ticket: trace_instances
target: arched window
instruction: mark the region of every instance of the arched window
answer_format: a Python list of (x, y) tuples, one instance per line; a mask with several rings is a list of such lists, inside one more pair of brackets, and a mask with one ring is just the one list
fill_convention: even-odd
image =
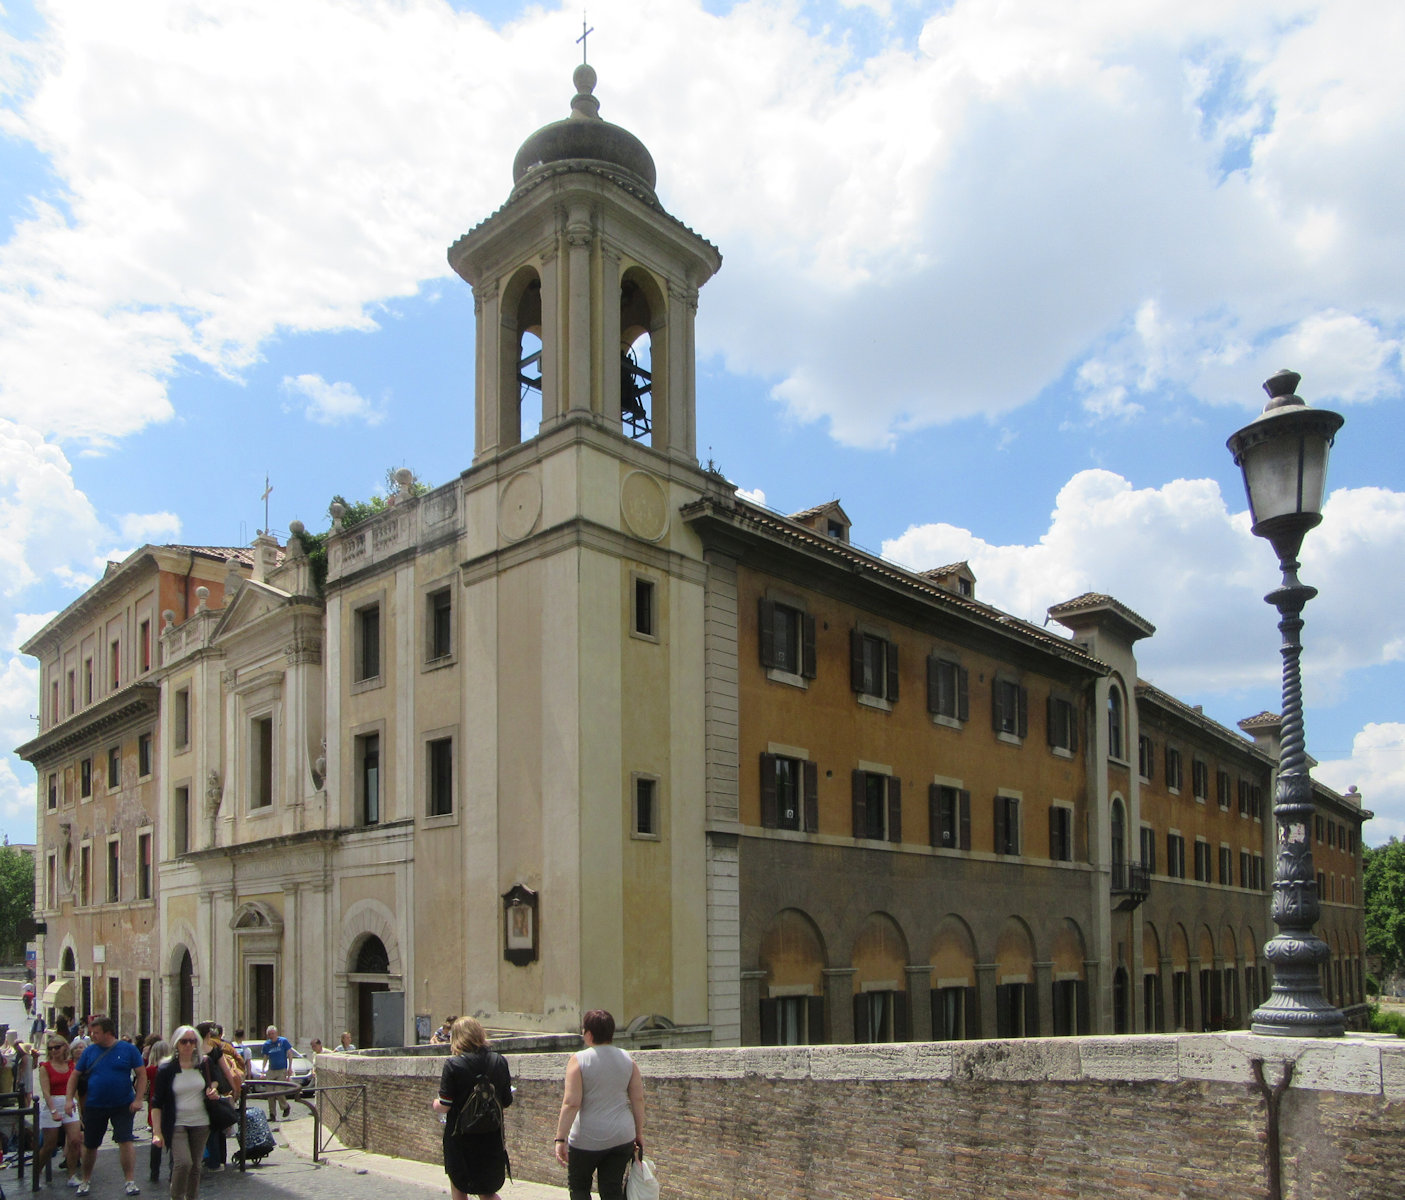
[(1109, 741), (1108, 752), (1111, 757), (1118, 759), (1124, 759), (1124, 728), (1122, 695), (1118, 686), (1114, 685), (1109, 688), (1108, 703), (1108, 733)]
[(668, 441), (666, 404), (665, 299), (655, 279), (642, 267), (634, 266), (625, 271), (620, 285), (620, 408), (621, 430), (626, 436), (649, 445), (666, 446)]
[(182, 955), (177, 975), (177, 1023), (182, 1024), (192, 1024), (194, 1020), (194, 975), (192, 957), (187, 949)]
[(1114, 886), (1125, 884), (1126, 880), (1121, 876), (1126, 860), (1126, 832), (1125, 812), (1121, 799), (1114, 799), (1112, 803), (1110, 827), (1111, 839), (1111, 861), (1114, 873)]

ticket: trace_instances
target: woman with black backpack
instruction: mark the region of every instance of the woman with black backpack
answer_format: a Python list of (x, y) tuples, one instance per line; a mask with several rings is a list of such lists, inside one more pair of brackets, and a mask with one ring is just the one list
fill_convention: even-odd
[(443, 1143), (444, 1164), (453, 1200), (467, 1200), (471, 1194), (482, 1200), (499, 1200), (498, 1191), (506, 1180), (509, 1167), (502, 1110), (512, 1103), (511, 1077), (505, 1057), (488, 1048), (486, 1032), (474, 1017), (462, 1016), (453, 1022), (450, 1040), (451, 1055), (443, 1067), (438, 1095), (431, 1105), (434, 1111), (446, 1115)]

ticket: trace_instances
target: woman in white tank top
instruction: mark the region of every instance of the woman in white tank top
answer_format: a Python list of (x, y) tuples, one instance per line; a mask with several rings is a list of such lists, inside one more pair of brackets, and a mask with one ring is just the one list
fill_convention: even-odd
[(616, 1022), (604, 1009), (587, 1012), (582, 1021), (586, 1049), (572, 1055), (567, 1068), (564, 1094), (555, 1142), (555, 1157), (568, 1168), (569, 1200), (589, 1200), (593, 1175), (598, 1177), (600, 1200), (623, 1200), (623, 1176), (632, 1157), (643, 1154), (644, 1113), (643, 1086), (638, 1067), (627, 1053), (611, 1045)]

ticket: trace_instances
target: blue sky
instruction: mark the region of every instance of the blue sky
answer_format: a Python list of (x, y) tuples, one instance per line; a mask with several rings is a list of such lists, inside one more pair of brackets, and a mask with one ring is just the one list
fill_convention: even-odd
[[(1262, 407), (1261, 381), (1283, 365), (1301, 371), (1305, 398), (1343, 411), (1326, 520), (1305, 544), (1303, 577), (1322, 591), (1306, 612), (1308, 744), (1327, 783), (1358, 786), (1378, 815), (1367, 840), (1405, 833), (1405, 474), (1402, 464), (1405, 85), (1390, 50), (1405, 42), (1405, 10), (1383, 0), (1228, 0), (822, 4), (654, 2), (648, 12), (609, 0), (589, 6), (602, 115), (638, 133), (655, 155), (662, 202), (721, 249), (724, 265), (699, 298), (699, 450), (738, 485), (783, 512), (839, 497), (862, 545), (916, 568), (970, 558), (982, 597), (1030, 619), (1083, 590), (1109, 591), (1159, 627), (1142, 649), (1142, 674), (1226, 723), (1279, 704), (1272, 553), (1248, 534), (1241, 484), (1223, 441)], [(400, 464), (439, 484), (468, 466), (472, 452), (472, 295), (446, 268), (445, 248), (506, 199), (514, 150), (533, 129), (568, 112), (580, 10), (428, 0), (0, 3), (0, 745), (32, 736), (38, 674), (17, 645), (116, 559), (148, 540), (236, 545), (261, 528), (266, 473), (272, 526), (324, 528), (330, 495), (367, 496)], [(14, 756), (0, 757), (0, 833), (33, 840), (33, 773)]]

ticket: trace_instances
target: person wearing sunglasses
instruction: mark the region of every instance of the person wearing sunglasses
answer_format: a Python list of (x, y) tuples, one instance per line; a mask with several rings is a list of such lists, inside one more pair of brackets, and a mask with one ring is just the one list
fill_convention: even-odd
[(218, 1099), (214, 1062), (203, 1053), (201, 1037), (193, 1027), (183, 1024), (174, 1034), (175, 1053), (160, 1064), (156, 1076), (152, 1103), (153, 1145), (170, 1145), (172, 1156), (170, 1195), (173, 1200), (197, 1200), (200, 1182), (200, 1162), (212, 1128), (207, 1102)]
[(68, 1186), (76, 1188), (81, 1181), (78, 1171), (82, 1148), (80, 1118), (76, 1112), (66, 1112), (66, 1096), (68, 1080), (74, 1068), (70, 1057), (68, 1043), (64, 1038), (50, 1036), (44, 1041), (45, 1055), (38, 1072), (41, 1097), (40, 1124), (42, 1143), (34, 1162), (35, 1177), (40, 1178), (58, 1146), (61, 1134), (65, 1143), (65, 1156), (69, 1171)]

